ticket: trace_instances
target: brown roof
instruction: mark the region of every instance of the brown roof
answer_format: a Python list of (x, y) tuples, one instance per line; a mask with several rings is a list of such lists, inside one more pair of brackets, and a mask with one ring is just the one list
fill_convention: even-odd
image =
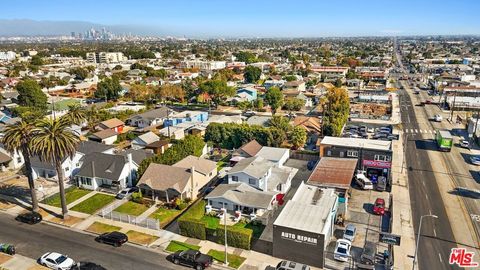
[(297, 116), (294, 120), (293, 126), (299, 126), (303, 128), (308, 132), (316, 132), (320, 133), (321, 131), (321, 126), (320, 119), (316, 117), (301, 116)]
[(106, 126), (108, 128), (113, 128), (115, 127), (124, 125), (124, 122), (116, 118), (111, 118), (113, 119), (106, 120), (100, 123), (102, 125)]
[(145, 185), (152, 189), (157, 190), (164, 191), (168, 189), (174, 189), (179, 192), (182, 193), (187, 185), (191, 177), (191, 174), (188, 169), (166, 165), (161, 164), (151, 163), (146, 170), (138, 182), (137, 186)]
[(238, 149), (243, 151), (252, 157), (256, 155), (261, 149), (263, 147), (255, 140), (253, 140), (243, 145)]
[(105, 139), (116, 135), (118, 134), (114, 131), (110, 129), (104, 129), (106, 130), (99, 131), (95, 133), (94, 133), (90, 136), (95, 137), (101, 139)]
[(339, 158), (335, 158), (325, 157), (321, 158), (319, 162), (307, 181), (308, 184), (325, 187), (348, 189), (351, 183), (351, 181), (354, 175), (357, 164), (357, 159)]
[(174, 164), (175, 167), (188, 168), (194, 167), (194, 170), (208, 176), (211, 172), (217, 168), (216, 162), (202, 158), (191, 155), (190, 155)]
[(146, 145), (145, 148), (159, 148), (163, 146), (168, 145), (168, 141), (164, 140), (158, 140), (160, 141), (156, 141)]
[(1, 164), (9, 162), (13, 159), (11, 157), (6, 154), (2, 152), (0, 152), (0, 163), (3, 163)]

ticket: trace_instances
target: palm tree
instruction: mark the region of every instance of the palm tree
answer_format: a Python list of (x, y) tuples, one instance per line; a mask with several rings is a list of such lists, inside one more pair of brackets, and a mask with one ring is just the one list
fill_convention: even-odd
[(68, 212), (65, 195), (64, 180), (64, 174), (62, 166), (62, 161), (67, 157), (73, 158), (79, 139), (78, 135), (77, 135), (68, 128), (71, 124), (69, 117), (61, 117), (58, 119), (43, 119), (38, 121), (35, 126), (35, 136), (32, 138), (31, 143), (33, 152), (43, 161), (54, 164), (57, 172), (60, 194), (63, 218), (67, 218)]
[(35, 184), (32, 173), (31, 161), (30, 158), (32, 153), (31, 144), (30, 145), (31, 140), (34, 136), (34, 127), (33, 125), (22, 120), (22, 121), (7, 126), (4, 132), (4, 136), (2, 142), (6, 150), (12, 153), (17, 152), (17, 153), (21, 152), (24, 158), (24, 162), (27, 173), (28, 182), (31, 195), (32, 205), (32, 211), (37, 212), (39, 208), (38, 205), (38, 200), (36, 195)]
[(67, 114), (64, 116), (73, 124), (80, 125), (84, 123), (86, 119), (86, 114), (84, 110), (77, 104), (72, 104), (74, 105), (69, 105), (69, 110)]

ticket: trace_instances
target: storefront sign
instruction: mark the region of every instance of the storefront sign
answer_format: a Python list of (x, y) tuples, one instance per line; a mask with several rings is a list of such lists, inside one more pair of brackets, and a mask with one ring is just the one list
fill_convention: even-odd
[(391, 162), (382, 161), (368, 160), (363, 160), (363, 166), (369, 167), (382, 168), (391, 168)]
[(281, 237), (284, 239), (294, 241), (298, 243), (301, 243), (313, 245), (317, 245), (317, 238), (309, 237), (297, 234), (285, 232), (281, 232)]
[(380, 233), (379, 237), (379, 241), (387, 244), (400, 246), (401, 236), (396, 235), (387, 233)]

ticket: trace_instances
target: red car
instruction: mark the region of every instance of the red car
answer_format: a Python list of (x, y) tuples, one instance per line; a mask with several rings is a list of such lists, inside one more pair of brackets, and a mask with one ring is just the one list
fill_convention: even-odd
[(378, 215), (383, 215), (385, 212), (385, 200), (380, 198), (377, 198), (375, 201), (373, 208), (373, 212)]

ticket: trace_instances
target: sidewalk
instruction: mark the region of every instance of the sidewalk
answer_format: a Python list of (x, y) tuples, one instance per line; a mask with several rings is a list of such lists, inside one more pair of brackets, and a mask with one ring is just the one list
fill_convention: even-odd
[(13, 270), (45, 270), (49, 269), (38, 264), (37, 263), (35, 259), (30, 258), (17, 254), (13, 256), (8, 255), (6, 254), (0, 253), (0, 268), (4, 269)]
[(403, 148), (403, 139), (400, 133), (399, 140), (393, 140), (393, 148), (392, 181), (393, 207), (393, 224), (392, 233), (401, 236), (401, 246), (394, 246), (394, 269), (412, 269), (413, 261), (412, 257), (415, 249), (415, 237), (412, 216), (411, 204), (408, 187), (407, 169), (401, 166), (405, 166)]

